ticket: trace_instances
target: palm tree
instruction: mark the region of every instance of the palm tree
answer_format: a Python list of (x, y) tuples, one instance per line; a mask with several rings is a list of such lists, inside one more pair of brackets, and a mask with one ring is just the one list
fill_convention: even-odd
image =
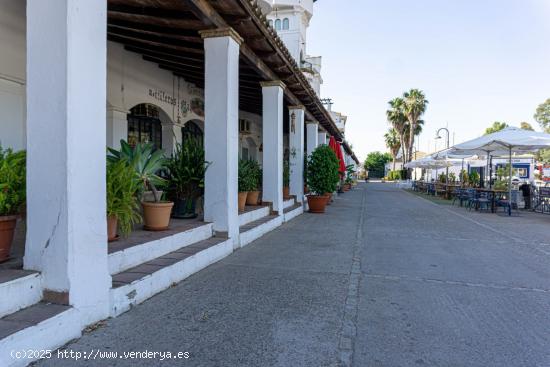
[(404, 136), (405, 130), (408, 123), (407, 117), (404, 113), (404, 100), (401, 98), (395, 98), (388, 102), (391, 108), (386, 111), (387, 120), (396, 132), (399, 138), (402, 152), (403, 163), (407, 162), (406, 158), (406, 154)]
[[(411, 90), (403, 94), (404, 106), (404, 112), (407, 118), (411, 131), (416, 132), (417, 130), (418, 122), (426, 110), (427, 106), (429, 102), (425, 97), (424, 93), (420, 90), (416, 89), (411, 89)], [(415, 134), (409, 134), (408, 145), (408, 158), (412, 157), (412, 151), (414, 143)]]
[(390, 128), (386, 134), (384, 136), (386, 145), (390, 151), (391, 156), (392, 154), (393, 164), (393, 169), (391, 170), (395, 171), (396, 162), (396, 158), (401, 147), (401, 142), (397, 132), (394, 128)]
[[(407, 122), (404, 132), (404, 139), (406, 146), (407, 152), (409, 148), (410, 134), (410, 126)], [(425, 120), (418, 120), (417, 123), (414, 135), (415, 138), (421, 134), (423, 129), (424, 121)], [(410, 157), (412, 161), (415, 157), (411, 154), (412, 155)], [(413, 142), (414, 144), (414, 140), (413, 138)]]

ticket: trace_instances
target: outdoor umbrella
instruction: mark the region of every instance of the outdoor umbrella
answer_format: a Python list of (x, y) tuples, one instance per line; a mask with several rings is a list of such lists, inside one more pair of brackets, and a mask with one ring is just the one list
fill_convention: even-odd
[(452, 148), (448, 148), (433, 154), (432, 156), (436, 159), (452, 160), (452, 161), (456, 160), (460, 160), (461, 164), (461, 173), (464, 169), (464, 161), (466, 160), (479, 159), (478, 155), (474, 154), (462, 154), (453, 152)]
[(491, 152), (490, 155), (503, 155), (507, 153), (509, 158), (509, 215), (511, 215), (512, 199), (512, 153), (526, 153), (535, 152), (541, 149), (550, 148), (550, 134), (521, 129), (514, 127), (510, 127), (500, 131), (490, 134), (456, 145), (452, 149), (453, 152), (459, 154), (478, 154), (481, 152)]
[(346, 172), (346, 169), (345, 164), (343, 161), (343, 157), (340, 145), (333, 136), (331, 136), (329, 142), (329, 146), (334, 152), (339, 161), (339, 172), (341, 176)]

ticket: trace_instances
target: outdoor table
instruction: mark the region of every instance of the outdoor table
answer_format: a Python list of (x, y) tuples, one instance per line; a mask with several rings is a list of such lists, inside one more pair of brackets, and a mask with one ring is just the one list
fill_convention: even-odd
[(476, 188), (477, 193), (478, 192), (485, 192), (489, 194), (489, 198), (491, 202), (491, 212), (495, 214), (495, 207), (496, 197), (502, 195), (504, 195), (508, 193), (508, 191), (504, 190), (493, 189), (481, 188)]

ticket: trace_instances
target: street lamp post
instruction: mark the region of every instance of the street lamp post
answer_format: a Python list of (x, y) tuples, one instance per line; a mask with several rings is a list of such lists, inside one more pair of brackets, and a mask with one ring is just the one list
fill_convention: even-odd
[[(442, 128), (440, 128), (437, 130), (435, 139), (441, 139), (441, 137), (440, 133), (443, 129), (446, 133), (446, 147), (448, 150), (449, 146), (449, 141), (450, 133), (448, 129), (444, 127)], [(446, 179), (445, 183), (448, 184), (448, 181), (449, 169), (447, 165), (446, 170)]]

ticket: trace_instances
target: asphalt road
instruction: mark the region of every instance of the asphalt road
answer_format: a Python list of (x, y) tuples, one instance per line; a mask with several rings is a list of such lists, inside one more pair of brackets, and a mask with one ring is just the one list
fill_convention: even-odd
[[(74, 360), (69, 358), (42, 360), (40, 366), (397, 366), (527, 366), (550, 367), (550, 244), (550, 216), (511, 218), (490, 214), (481, 214), (435, 204), (386, 184), (369, 183), (343, 195), (322, 215), (305, 214), (117, 318), (108, 320), (100, 327), (67, 346), (66, 351), (76, 353), (117, 352), (117, 359)], [(161, 361), (159, 356), (151, 359), (120, 358), (121, 353), (136, 352), (188, 352), (188, 358)]]

